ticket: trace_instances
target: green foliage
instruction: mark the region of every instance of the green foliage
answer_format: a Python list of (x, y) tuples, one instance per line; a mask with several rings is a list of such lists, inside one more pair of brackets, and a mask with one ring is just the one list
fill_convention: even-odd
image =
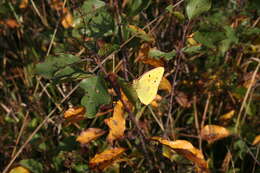
[(53, 56), (48, 56), (44, 62), (36, 65), (36, 74), (42, 75), (43, 77), (51, 79), (52, 78), (58, 78), (62, 77), (69, 76), (73, 75), (76, 71), (71, 65), (80, 61), (80, 58), (77, 57), (73, 55), (68, 55), (64, 54), (62, 55), (57, 56), (59, 57)]
[(94, 118), (96, 113), (97, 113), (99, 106), (106, 104), (109, 104), (111, 100), (111, 98), (107, 91), (107, 87), (104, 85), (104, 81), (102, 77), (100, 76), (95, 76), (82, 80), (80, 83), (80, 87), (85, 90), (85, 94), (81, 100), (81, 104), (85, 106), (87, 110), (87, 117), (90, 118)]
[[(92, 157), (110, 147), (123, 147), (128, 149), (119, 161), (103, 172), (193, 172), (194, 165), (182, 156), (170, 153), (168, 148), (162, 147), (148, 140), (151, 136), (163, 136), (168, 139), (177, 139), (186, 140), (201, 149), (213, 172), (223, 169), (226, 152), (230, 150), (232, 157), (226, 168), (226, 172), (258, 172), (259, 155), (257, 145), (252, 145), (252, 142), (259, 132), (260, 105), (259, 100), (259, 70), (254, 77), (254, 72), (257, 68), (260, 55), (260, 0), (240, 1), (195, 0), (175, 1), (131, 0), (121, 1), (86, 0), (80, 1), (67, 1), (63, 10), (63, 0), (58, 1), (62, 5), (55, 8), (54, 0), (42, 1), (30, 1), (25, 9), (20, 8), (20, 1), (1, 0), (0, 5), (0, 55), (1, 59), (0, 96), (0, 172), (4, 171), (12, 158), (23, 147), (11, 167), (19, 164), (36, 173), (49, 172), (94, 172), (88, 164)], [(105, 120), (113, 115), (114, 104), (121, 99), (118, 92), (124, 92), (131, 106), (123, 114), (126, 119), (126, 130), (123, 137), (110, 143), (106, 140), (107, 133), (84, 146), (75, 141), (81, 130), (94, 127), (109, 131)], [(170, 90), (160, 89), (158, 93), (161, 97), (149, 109), (138, 101), (133, 81), (149, 70), (158, 66), (158, 62), (165, 67), (165, 76), (171, 85)], [(216, 124), (232, 130), (232, 135), (213, 144), (202, 141), (200, 135), (201, 125)], [(81, 105), (87, 109), (83, 120), (64, 119), (64, 113), (68, 108)], [(220, 116), (232, 110), (236, 112), (229, 120), (220, 121)], [(66, 14), (71, 14), (72, 20), (68, 28), (63, 25)], [(249, 84), (253, 77), (255, 78), (251, 89)], [(170, 154), (167, 158), (164, 154)]]
[(166, 53), (167, 52), (162, 52), (162, 51), (155, 49), (153, 49), (149, 51), (149, 56), (157, 58), (163, 58), (167, 60), (171, 60), (172, 58), (176, 56), (176, 51), (174, 50), (171, 51)]
[(23, 166), (32, 172), (37, 173), (42, 173), (44, 172), (43, 165), (39, 162), (33, 159), (24, 159), (26, 160), (22, 160), (18, 163), (21, 163), (19, 164)]
[(188, 0), (188, 2), (186, 6), (186, 12), (189, 19), (193, 19), (193, 18), (198, 16), (204, 12), (208, 11), (211, 7), (211, 0)]

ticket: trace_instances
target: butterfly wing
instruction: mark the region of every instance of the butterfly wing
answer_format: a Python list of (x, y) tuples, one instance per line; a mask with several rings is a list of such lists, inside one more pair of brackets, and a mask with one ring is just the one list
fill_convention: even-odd
[(143, 104), (147, 105), (151, 103), (156, 96), (160, 82), (163, 76), (164, 70), (164, 68), (163, 67), (160, 67), (153, 69), (143, 74), (136, 82), (135, 86), (137, 94), (138, 97)]

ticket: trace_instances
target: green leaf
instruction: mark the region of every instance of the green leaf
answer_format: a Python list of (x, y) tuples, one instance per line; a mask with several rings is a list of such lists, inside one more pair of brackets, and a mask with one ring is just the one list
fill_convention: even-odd
[(145, 41), (149, 42), (153, 42), (154, 40), (154, 38), (152, 37), (153, 36), (147, 33), (142, 29), (134, 25), (129, 25), (128, 30), (132, 33), (137, 37)]
[(178, 11), (174, 11), (174, 9), (173, 5), (168, 5), (170, 6), (166, 7), (166, 10), (170, 12), (172, 15), (173, 13), (173, 17), (174, 16), (181, 21), (182, 21), (186, 18), (185, 17), (182, 13)]
[(19, 164), (30, 170), (31, 172), (36, 173), (43, 173), (43, 167), (41, 163), (33, 159), (26, 159), (22, 160), (18, 163), (21, 163)]
[(119, 45), (115, 44), (107, 44), (109, 43), (105, 44), (102, 48), (99, 49), (98, 54), (98, 55), (103, 56), (104, 56), (108, 55), (114, 51), (119, 49), (120, 48)]
[(151, 1), (152, 0), (128, 0), (126, 8), (127, 13), (126, 11), (127, 16), (135, 16), (139, 14), (140, 12), (144, 10), (150, 5)]
[(176, 52), (175, 50), (171, 50), (173, 51), (166, 53), (167, 52), (163, 52), (157, 49), (151, 49), (150, 51), (149, 49), (149, 54), (148, 54), (150, 57), (161, 58), (163, 57), (164, 58), (167, 60), (171, 60), (172, 58), (176, 56)]
[(76, 137), (74, 136), (70, 136), (63, 139), (63, 140), (59, 142), (58, 150), (59, 149), (61, 151), (69, 151), (76, 150), (78, 146), (78, 143), (76, 141)]
[(48, 56), (45, 61), (45, 62), (37, 64), (36, 67), (36, 74), (41, 75), (46, 78), (50, 79), (55, 77), (55, 73), (59, 76), (65, 75), (69, 75), (75, 72), (75, 70), (71, 67), (68, 66), (81, 60), (80, 59), (80, 58), (70, 54), (63, 54), (56, 57), (54, 56)]
[(94, 117), (97, 112), (100, 105), (108, 104), (111, 102), (111, 98), (108, 92), (107, 93), (107, 88), (105, 85), (103, 78), (99, 76), (95, 76), (88, 78), (81, 81), (80, 83), (80, 87), (85, 90), (85, 95), (81, 100), (81, 104), (85, 106), (87, 111), (87, 117), (90, 118), (94, 118)]
[(202, 46), (192, 46), (188, 47), (184, 47), (182, 50), (183, 52), (191, 55), (197, 53), (201, 52)]
[(213, 48), (212, 49), (216, 47), (218, 42), (226, 38), (224, 33), (222, 32), (217, 32), (211, 31), (213, 32), (195, 32), (194, 39), (205, 46), (209, 48)]
[(211, 0), (189, 0), (186, 6), (186, 12), (188, 16), (189, 19), (191, 19), (198, 16), (204, 12), (208, 11), (211, 7)]
[(81, 8), (84, 13), (89, 14), (95, 15), (93, 13), (95, 12), (99, 9), (105, 6), (105, 2), (98, 0), (86, 0), (88, 1), (84, 1), (84, 3)]

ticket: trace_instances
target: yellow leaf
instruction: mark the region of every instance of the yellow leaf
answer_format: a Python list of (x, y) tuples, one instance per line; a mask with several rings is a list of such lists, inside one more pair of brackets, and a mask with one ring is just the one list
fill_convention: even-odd
[(72, 27), (73, 25), (73, 17), (71, 13), (65, 8), (63, 9), (64, 13), (64, 17), (63, 17), (61, 22), (63, 27), (66, 28)]
[(207, 140), (210, 143), (212, 143), (223, 138), (227, 137), (231, 135), (229, 131), (225, 128), (221, 126), (215, 125), (207, 125), (203, 127), (201, 131), (201, 137), (203, 140)]
[(155, 140), (160, 142), (160, 143), (169, 147), (179, 154), (183, 156), (189, 160), (193, 162), (203, 170), (207, 170), (208, 169), (207, 164), (201, 151), (193, 146), (191, 143), (185, 140), (179, 140), (171, 141), (164, 139), (160, 137), (153, 137), (150, 139)]
[(233, 116), (235, 112), (235, 110), (233, 110), (229, 112), (221, 116), (220, 116), (219, 120), (221, 121), (225, 121), (230, 120)]
[(85, 107), (81, 106), (75, 106), (77, 107), (69, 108), (66, 112), (65, 110), (64, 117), (67, 120), (66, 125), (69, 125), (77, 122), (84, 119), (85, 117), (84, 118), (85, 112), (86, 112)]
[(170, 94), (172, 89), (172, 88), (171, 84), (168, 80), (167, 78), (163, 77), (159, 85), (159, 89), (161, 90), (165, 90), (169, 92)]
[(252, 143), (252, 145), (256, 145), (260, 143), (260, 135), (257, 135)]
[(97, 169), (102, 170), (104, 169), (113, 163), (126, 149), (124, 148), (111, 148), (113, 149), (108, 149), (99, 154), (96, 154), (89, 162), (89, 166), (93, 169)]
[(111, 144), (114, 140), (124, 137), (125, 125), (124, 110), (123, 105), (121, 101), (118, 101), (116, 104), (115, 109), (114, 107), (113, 117), (104, 120), (104, 121), (109, 127), (109, 133), (107, 139)]
[(77, 138), (76, 141), (80, 142), (82, 144), (86, 144), (92, 141), (93, 140), (94, 140), (103, 135), (105, 132), (104, 130), (97, 128), (88, 128), (88, 129), (82, 132), (81, 133)]
[(9, 173), (30, 173), (29, 170), (21, 166), (17, 166), (19, 167), (16, 167), (12, 169), (11, 169)]
[(19, 5), (19, 8), (22, 9), (27, 8), (29, 0), (22, 0)]
[(80, 115), (84, 115), (86, 111), (85, 108), (86, 107), (80, 106), (75, 106), (77, 107), (70, 108), (66, 111), (65, 112), (64, 114), (64, 118), (67, 118), (65, 119), (73, 117)]

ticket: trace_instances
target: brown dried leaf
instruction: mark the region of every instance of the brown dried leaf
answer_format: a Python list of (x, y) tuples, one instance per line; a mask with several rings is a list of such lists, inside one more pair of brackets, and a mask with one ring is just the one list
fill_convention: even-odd
[(22, 9), (27, 8), (29, 1), (30, 0), (22, 0), (19, 5), (19, 8)]
[(221, 169), (222, 172), (227, 172), (228, 171), (230, 162), (232, 158), (231, 152), (229, 151), (228, 151), (222, 164)]
[(94, 140), (103, 135), (105, 132), (104, 130), (97, 128), (89, 128), (86, 130), (81, 132), (81, 134), (77, 137), (76, 141), (80, 142), (82, 144), (86, 144), (92, 141), (93, 140)]
[(113, 163), (126, 149), (124, 148), (111, 148), (113, 149), (108, 149), (99, 154), (96, 154), (89, 162), (89, 166), (93, 169), (97, 169), (102, 170), (104, 169)]
[(178, 91), (176, 97), (175, 98), (178, 103), (179, 104), (181, 104), (179, 105), (185, 108), (189, 108), (191, 105), (191, 101), (188, 100), (188, 97), (185, 93)]
[(226, 121), (230, 120), (233, 116), (235, 112), (235, 110), (233, 110), (229, 112), (221, 116), (220, 116), (219, 120), (222, 121)]
[(210, 143), (212, 143), (223, 138), (230, 136), (231, 134), (227, 129), (221, 126), (215, 125), (207, 125), (203, 127), (201, 131), (201, 135), (200, 133), (202, 139), (205, 140), (206, 140)]
[(148, 55), (151, 48), (149, 43), (143, 43), (140, 48), (138, 52), (138, 54), (135, 61), (140, 62), (146, 64), (148, 64), (154, 67), (162, 67), (164, 66), (164, 62), (162, 60), (149, 57)]
[(252, 143), (252, 145), (256, 145), (260, 143), (260, 135), (257, 135)]
[(109, 127), (109, 133), (107, 139), (111, 144), (114, 140), (124, 137), (125, 125), (124, 110), (123, 105), (121, 101), (118, 101), (114, 109), (113, 117), (104, 120), (104, 121)]
[[(244, 82), (243, 85), (245, 88), (249, 88), (249, 87), (251, 83), (252, 78), (254, 73), (252, 72), (250, 72), (245, 75), (243, 77)], [(255, 80), (253, 81), (252, 82), (252, 86), (254, 86), (259, 79), (260, 81), (260, 74), (258, 74), (260, 73), (256, 74)]]
[(169, 82), (167, 78), (163, 77), (161, 81), (159, 86), (159, 90), (165, 90), (169, 92), (170, 93), (171, 93), (172, 87), (170, 82)]
[(163, 67), (164, 66), (164, 62), (162, 60), (153, 58), (141, 58), (137, 61), (144, 63), (144, 64), (148, 64), (154, 67)]
[(175, 151), (179, 154), (183, 156), (189, 160), (193, 162), (199, 167), (203, 170), (207, 170), (208, 169), (207, 162), (206, 162), (202, 153), (203, 152), (193, 146), (191, 143), (185, 140), (179, 140), (171, 141), (164, 139), (160, 137), (152, 137), (152, 140), (155, 140), (160, 142), (160, 143), (169, 147)]

